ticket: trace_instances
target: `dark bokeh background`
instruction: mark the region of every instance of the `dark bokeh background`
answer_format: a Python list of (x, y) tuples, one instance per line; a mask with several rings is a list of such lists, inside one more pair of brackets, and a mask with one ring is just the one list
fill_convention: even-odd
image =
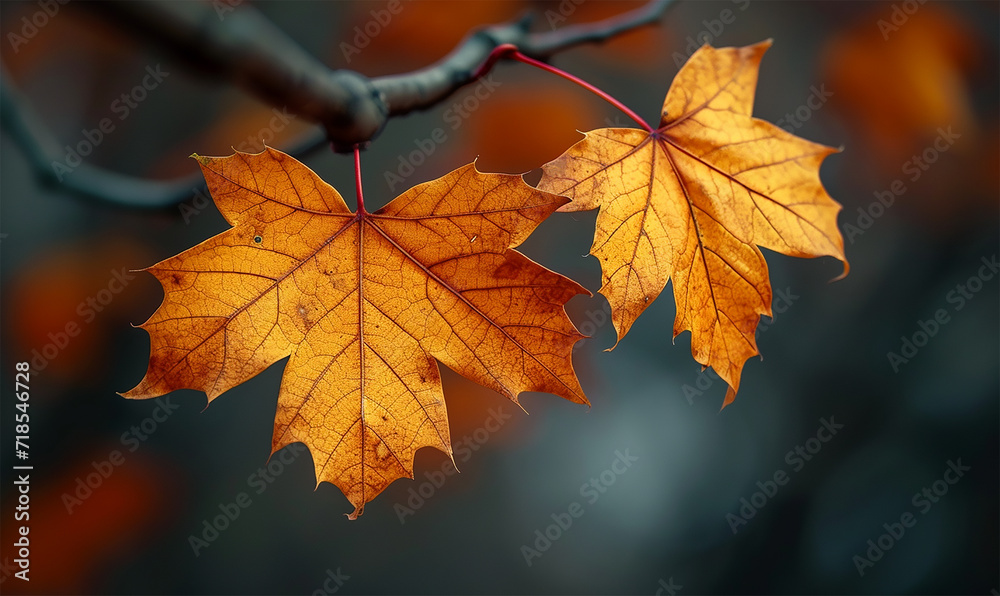
[[(416, 459), (417, 481), (399, 480), (370, 504), (359, 521), (348, 522), (349, 503), (333, 485), (314, 486), (309, 456), (290, 457), (264, 485), (255, 474), (267, 459), (282, 362), (207, 407), (203, 394), (178, 390), (165, 401), (126, 401), (116, 395), (141, 379), (148, 356), (148, 336), (136, 328), (159, 304), (160, 288), (151, 275), (137, 274), (119, 294), (114, 272), (151, 265), (226, 228), (216, 209), (144, 211), (110, 207), (40, 184), (8, 130), (0, 138), (2, 300), (0, 589), (5, 593), (321, 593), (330, 573), (349, 577), (338, 593), (989, 593), (998, 586), (998, 276), (982, 281), (960, 311), (950, 297), (998, 253), (998, 3), (683, 2), (672, 8), (660, 26), (559, 55), (554, 64), (594, 82), (649, 118), (655, 116), (682, 56), (706, 39), (718, 46), (776, 40), (763, 62), (755, 113), (812, 140), (845, 148), (822, 166), (823, 182), (841, 204), (851, 275), (833, 284), (839, 263), (768, 255), (772, 283), (786, 308), (759, 332), (762, 359), (748, 362), (737, 402), (719, 413), (725, 389), (691, 359), (688, 333), (670, 341), (674, 306), (666, 291), (615, 351), (602, 297), (573, 299), (570, 315), (593, 339), (580, 343), (574, 361), (593, 405), (590, 410), (545, 394), (522, 397), (528, 416), (507, 401), (446, 371), (445, 391), (456, 445), (467, 438), (478, 447), (443, 485), (401, 521), (402, 509), (445, 457), (425, 449)], [(86, 162), (139, 176), (170, 177), (196, 171), (189, 154), (226, 155), (232, 146), (259, 149), (261, 138), (282, 149), (309, 127), (303, 121), (270, 131), (271, 108), (213, 81), (190, 75), (161, 52), (117, 31), (71, 2), (15, 52), (8, 36), (40, 9), (38, 3), (2, 3), (3, 66), (63, 144), (75, 144), (105, 116), (117, 125)], [(562, 152), (585, 130), (629, 122), (609, 106), (565, 81), (522, 65), (501, 64), (495, 72), (496, 89), (478, 101), (471, 86), (433, 110), (392, 121), (364, 157), (367, 201), (378, 207), (395, 196), (385, 176), (438, 127), (449, 137), (406, 178), (406, 185), (432, 179), (475, 158), (485, 171), (527, 172)], [(540, 29), (602, 18), (635, 4), (591, 0), (548, 4), (519, 2), (407, 3), (348, 64), (343, 49), (386, 3), (252, 3), (327, 64), (373, 75), (413, 70), (442, 57), (470, 28), (538, 10)], [(71, 322), (82, 329), (31, 380), (31, 585), (13, 577), (13, 365), (43, 349)], [(587, 253), (595, 214), (553, 215), (522, 248), (528, 255), (597, 291), (601, 274)], [(585, 512), (528, 567), (521, 551), (576, 500)], [(353, 195), (351, 158), (322, 151), (304, 161), (346, 195)], [(189, 541), (242, 492), (253, 502), (196, 557)], [(950, 318), (897, 373), (887, 357), (940, 309)], [(156, 63), (171, 74), (122, 121), (110, 110)], [(592, 504), (579, 490), (627, 449), (637, 460)], [(908, 512), (917, 521), (861, 576), (855, 560)], [(779, 470), (790, 479), (734, 534), (731, 517)], [(117, 450), (125, 459), (78, 504), (65, 499)], [(948, 128), (961, 135), (916, 176), (908, 164)], [(843, 427), (827, 443), (808, 442), (830, 418)], [(884, 210), (874, 201), (898, 179), (906, 189)], [(456, 125), (445, 113), (462, 100), (476, 107)], [(485, 430), (491, 408), (511, 415), (496, 433)], [(957, 460), (970, 469), (953, 486), (941, 482)], [(936, 483), (943, 496), (925, 506), (913, 496)], [(819, 445), (811, 460), (796, 463), (795, 448)], [(87, 299), (109, 302), (89, 320)]]

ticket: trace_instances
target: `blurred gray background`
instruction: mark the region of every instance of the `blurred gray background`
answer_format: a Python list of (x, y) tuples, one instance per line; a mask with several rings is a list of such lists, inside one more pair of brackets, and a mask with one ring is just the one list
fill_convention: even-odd
[[(614, 351), (597, 261), (588, 255), (595, 213), (552, 216), (521, 250), (596, 292), (569, 303), (571, 318), (592, 338), (579, 343), (574, 357), (591, 409), (547, 395), (522, 395), (525, 411), (445, 370), (445, 392), (461, 475), (439, 480), (444, 454), (424, 449), (416, 459), (416, 480), (398, 480), (349, 522), (350, 505), (336, 487), (315, 484), (309, 455), (292, 452), (267, 462), (282, 362), (206, 407), (204, 394), (178, 390), (165, 401), (128, 401), (115, 394), (138, 383), (147, 364), (149, 341), (138, 325), (154, 311), (162, 294), (152, 275), (119, 273), (148, 266), (226, 229), (224, 219), (193, 192), (181, 206), (152, 210), (108, 206), (41, 182), (10, 132), (8, 113), (0, 140), (0, 245), (2, 296), (2, 592), (7, 593), (161, 594), (468, 593), (995, 593), (998, 563), (998, 275), (985, 266), (998, 255), (998, 5), (994, 2), (679, 2), (657, 26), (561, 54), (552, 63), (609, 91), (642, 115), (655, 118), (679, 62), (705, 40), (719, 47), (775, 39), (762, 66), (754, 115), (844, 151), (825, 160), (822, 181), (839, 203), (851, 274), (832, 284), (841, 269), (833, 259), (803, 260), (767, 253), (777, 316), (758, 331), (762, 359), (748, 361), (736, 403), (719, 412), (726, 385), (693, 362), (687, 332), (671, 341), (674, 306), (669, 287)], [(308, 123), (276, 121), (271, 107), (189, 71), (158, 49), (120, 32), (75, 1), (42, 20), (40, 2), (4, 2), (0, 8), (3, 68), (61, 144), (75, 146), (106, 117), (115, 125), (84, 162), (135, 176), (169, 178), (197, 172), (189, 154), (228, 155), (234, 147), (258, 152), (262, 141), (283, 150), (312, 129)], [(530, 172), (580, 138), (577, 130), (629, 125), (624, 115), (567, 82), (519, 63), (496, 67), (493, 90), (465, 88), (435, 109), (391, 121), (363, 157), (366, 202), (377, 209), (409, 185), (433, 179), (475, 158), (483, 171)], [(472, 28), (536, 11), (538, 30), (599, 19), (635, 7), (635, 2), (404, 2), (386, 24), (379, 21), (387, 2), (215, 2), (221, 18), (252, 5), (329, 66), (375, 75), (413, 70), (439, 59)], [(31, 585), (13, 577), (13, 383), (14, 363), (37, 357), (43, 365), (31, 382)], [(352, 158), (323, 149), (303, 160), (353, 202)], [(911, 359), (894, 367), (888, 354), (915, 340), (940, 309), (948, 316)], [(121, 102), (155, 65), (170, 74), (125, 112)], [(205, 528), (236, 501), (251, 502), (216, 535)], [(448, 139), (417, 161), (408, 156), (439, 127)], [(386, 178), (405, 162), (414, 167), (396, 187)], [(898, 191), (886, 209), (876, 199), (898, 180)], [(627, 451), (634, 461), (618, 475), (612, 463)], [(29, 39), (22, 19), (46, 21)], [(494, 411), (510, 415), (501, 427), (486, 422)], [(933, 144), (949, 126), (958, 138)], [(70, 323), (79, 333), (56, 346)], [(603, 492), (582, 488), (594, 478)]]

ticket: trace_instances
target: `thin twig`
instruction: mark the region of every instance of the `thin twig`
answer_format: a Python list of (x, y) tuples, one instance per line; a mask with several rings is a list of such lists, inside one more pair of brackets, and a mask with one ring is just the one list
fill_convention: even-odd
[(546, 60), (553, 55), (578, 45), (604, 41), (632, 29), (656, 23), (675, 0), (652, 0), (639, 8), (605, 20), (583, 25), (576, 25), (542, 33), (527, 32), (532, 20), (528, 17), (512, 23), (486, 27), (470, 35), (442, 60), (424, 69), (407, 74), (379, 77), (371, 80), (371, 84), (387, 105), (389, 117), (401, 116), (417, 110), (427, 109), (442, 101), (462, 87), (472, 83), (488, 73), (493, 64), (480, 68), (496, 47), (507, 44), (517, 47), (521, 53), (539, 60)]

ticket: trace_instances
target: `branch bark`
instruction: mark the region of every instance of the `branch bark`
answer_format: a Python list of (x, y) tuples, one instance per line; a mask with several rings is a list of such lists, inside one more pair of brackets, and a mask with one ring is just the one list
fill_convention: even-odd
[[(350, 70), (330, 70), (252, 7), (241, 6), (221, 19), (210, 3), (190, 2), (115, 0), (85, 4), (139, 39), (152, 42), (194, 70), (238, 86), (266, 102), (319, 125), (336, 152), (350, 153), (355, 145), (363, 146), (381, 134), (389, 119), (433, 107), (489, 71), (480, 67), (496, 46), (512, 43), (524, 54), (541, 60), (577, 45), (603, 41), (632, 29), (657, 22), (674, 0), (653, 0), (638, 8), (600, 22), (571, 26), (548, 32), (531, 32), (532, 14), (515, 22), (488, 26), (467, 36), (449, 55), (429, 67), (405, 74), (370, 78)], [(84, 196), (129, 207), (161, 207), (185, 200), (199, 187), (191, 177), (162, 183), (120, 175), (83, 164), (61, 182)], [(8, 82), (4, 84), (5, 120), (37, 169), (47, 179), (55, 180), (50, 163), (60, 159), (59, 146)], [(298, 151), (313, 150), (321, 140), (317, 135), (303, 140)]]

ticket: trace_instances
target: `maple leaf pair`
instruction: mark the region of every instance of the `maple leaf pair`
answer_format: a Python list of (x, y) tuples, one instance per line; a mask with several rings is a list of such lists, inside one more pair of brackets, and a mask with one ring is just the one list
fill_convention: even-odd
[(279, 393), (271, 452), (301, 440), (312, 452), (317, 482), (335, 483), (361, 515), (364, 505), (400, 476), (412, 478), (414, 453), (425, 445), (453, 453), (437, 362), (514, 400), (524, 390), (551, 393), (581, 404), (588, 403), (572, 366), (572, 346), (582, 337), (565, 312), (566, 301), (588, 290), (513, 250), (552, 212), (600, 209), (591, 253), (598, 258), (619, 341), (672, 278), (677, 309), (673, 335), (692, 330), (692, 353), (699, 363), (712, 366), (729, 385), (725, 404), (734, 399), (744, 362), (757, 352), (754, 334), (760, 315), (770, 315), (771, 290), (761, 246), (796, 257), (831, 255), (846, 262), (835, 216), (840, 209), (819, 183), (818, 166), (834, 149), (805, 141), (751, 115), (759, 62), (770, 42), (742, 48), (701, 48), (681, 70), (668, 92), (659, 129), (597, 129), (545, 167), (536, 189), (516, 175), (481, 173), (471, 164), (408, 190), (377, 212), (350, 211), (340, 194), (300, 162), (274, 149), (222, 158), (197, 157), (216, 204), (232, 228), (148, 269), (164, 286), (164, 302), (142, 327), (150, 333), (152, 346), (148, 373), (125, 397), (150, 398), (181, 388), (202, 389), (210, 401), (289, 355)]

